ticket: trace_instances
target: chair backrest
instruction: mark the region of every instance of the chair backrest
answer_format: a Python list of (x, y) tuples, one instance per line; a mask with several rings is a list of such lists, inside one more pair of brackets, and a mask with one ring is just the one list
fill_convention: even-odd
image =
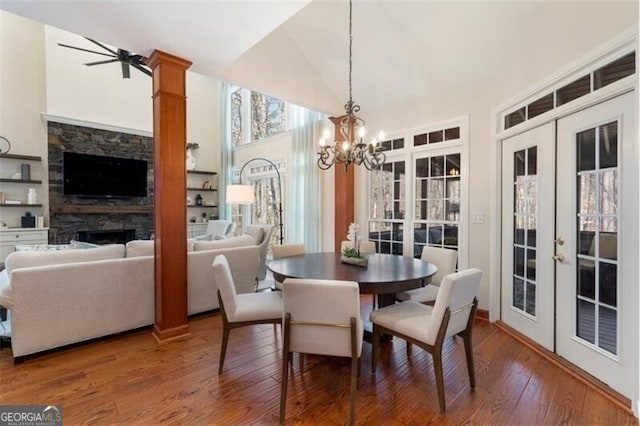
[(283, 301), (283, 312), (291, 314), (290, 349), (294, 352), (323, 355), (352, 357), (350, 328), (343, 327), (294, 324), (300, 322), (322, 324), (349, 324), (352, 317), (356, 319), (357, 344), (357, 356), (361, 354), (362, 347), (363, 325), (360, 315), (359, 283), (348, 281), (297, 279), (288, 279), (284, 280), (282, 293)]
[[(376, 253), (376, 249), (375, 242), (367, 240), (359, 241), (359, 249), (361, 254), (367, 254)], [(353, 241), (345, 240), (341, 242), (341, 251), (343, 251), (348, 247), (354, 247)]]
[(442, 281), (433, 309), (431, 320), (428, 325), (426, 343), (430, 344), (434, 344), (444, 317), (446, 309), (449, 308), (450, 313), (450, 317), (447, 329), (446, 336), (450, 336), (458, 333), (464, 330), (467, 326), (472, 307), (473, 301), (477, 296), (482, 273), (481, 269), (472, 268), (451, 274), (446, 275)]
[(260, 224), (253, 224), (255, 225), (250, 225), (245, 228), (245, 234), (250, 235), (256, 240), (256, 245), (260, 246), (260, 262), (256, 279), (261, 280), (266, 278), (266, 258), (271, 237), (275, 227), (274, 225)]
[(457, 251), (455, 250), (429, 246), (425, 246), (422, 251), (421, 258), (422, 260), (433, 264), (437, 267), (438, 271), (431, 279), (430, 283), (437, 286), (440, 286), (442, 281), (445, 276), (455, 272), (455, 269), (457, 261)]
[(209, 220), (205, 233), (205, 235), (210, 235), (214, 236), (221, 235), (227, 236), (231, 232), (230, 228), (234, 225), (231, 221), (227, 220)]
[(233, 317), (236, 311), (237, 301), (236, 291), (228, 261), (224, 255), (217, 255), (212, 264), (214, 276), (216, 280), (224, 308), (227, 314), (227, 317)]
[(599, 257), (602, 257), (612, 259), (617, 259), (617, 234), (615, 234), (600, 232), (597, 239), (594, 234), (588, 253), (591, 257), (596, 255), (596, 241), (599, 245)]
[(306, 249), (304, 244), (283, 244), (285, 245), (272, 246), (272, 255), (274, 260), (292, 256), (301, 255), (306, 253)]

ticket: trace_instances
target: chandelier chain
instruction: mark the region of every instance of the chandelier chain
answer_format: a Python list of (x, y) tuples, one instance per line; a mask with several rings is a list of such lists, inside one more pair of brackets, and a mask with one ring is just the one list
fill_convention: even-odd
[(349, 105), (353, 104), (352, 97), (352, 45), (353, 41), (352, 34), (352, 0), (350, 0), (349, 3), (349, 76), (348, 80), (349, 84)]

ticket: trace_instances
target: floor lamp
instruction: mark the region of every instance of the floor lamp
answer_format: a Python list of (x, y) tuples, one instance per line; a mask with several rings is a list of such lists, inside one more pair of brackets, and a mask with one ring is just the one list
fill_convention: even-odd
[(273, 162), (267, 159), (259, 157), (255, 157), (245, 162), (240, 171), (239, 178), (239, 184), (228, 185), (226, 191), (226, 202), (229, 204), (247, 204), (249, 205), (255, 203), (255, 195), (253, 185), (242, 185), (242, 174), (246, 166), (253, 161), (263, 161), (271, 165), (274, 169), (277, 175), (278, 183), (279, 197), (278, 206), (280, 235), (279, 239), (282, 246), (283, 242), (283, 231), (282, 208), (282, 196), (281, 177), (277, 167)]

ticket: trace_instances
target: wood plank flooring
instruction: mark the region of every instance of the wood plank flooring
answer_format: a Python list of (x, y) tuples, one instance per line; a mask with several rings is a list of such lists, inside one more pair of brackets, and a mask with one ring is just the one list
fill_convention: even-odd
[[(45, 354), (14, 365), (9, 348), (0, 350), (0, 404), (63, 404), (64, 425), (101, 424), (269, 425), (278, 424), (280, 387), (281, 331), (268, 324), (232, 331), (223, 375), (217, 375), (221, 326), (220, 314), (214, 313), (191, 319), (192, 338), (158, 346), (149, 328)], [(639, 424), (635, 418), (514, 339), (485, 321), (478, 321), (474, 330), (474, 347), (477, 387), (470, 391), (461, 338), (449, 339), (445, 346), (444, 364), (447, 412), (439, 414), (432, 360), (428, 354), (415, 347), (411, 358), (406, 358), (404, 342), (397, 339), (391, 344), (383, 344), (376, 376), (370, 373), (371, 345), (364, 343), (361, 379), (357, 397), (356, 424), (368, 425), (472, 424), (477, 425), (546, 425), (565, 424), (586, 425)], [(290, 377), (286, 424), (339, 425), (348, 422), (349, 364), (347, 360), (305, 356), (302, 374), (296, 355)]]

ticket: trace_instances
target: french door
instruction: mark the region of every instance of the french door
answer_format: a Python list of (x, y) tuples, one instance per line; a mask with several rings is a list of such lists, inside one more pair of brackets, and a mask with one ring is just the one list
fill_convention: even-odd
[(638, 148), (634, 99), (635, 91), (617, 97), (503, 141), (502, 180), (502, 318), (505, 323), (599, 379), (626, 396), (633, 396), (638, 370), (638, 164)]
[(557, 338), (557, 353), (625, 395), (633, 395), (638, 371), (638, 158), (634, 98), (637, 92), (631, 92), (562, 119), (558, 121), (557, 212), (556, 216), (557, 238), (564, 240), (564, 246), (556, 246), (556, 291), (558, 303), (556, 328)]
[(502, 260), (502, 319), (506, 323), (550, 350), (554, 350), (554, 308), (553, 241), (554, 225), (553, 218), (555, 206), (554, 197), (555, 125), (551, 123), (503, 141), (503, 165)]

